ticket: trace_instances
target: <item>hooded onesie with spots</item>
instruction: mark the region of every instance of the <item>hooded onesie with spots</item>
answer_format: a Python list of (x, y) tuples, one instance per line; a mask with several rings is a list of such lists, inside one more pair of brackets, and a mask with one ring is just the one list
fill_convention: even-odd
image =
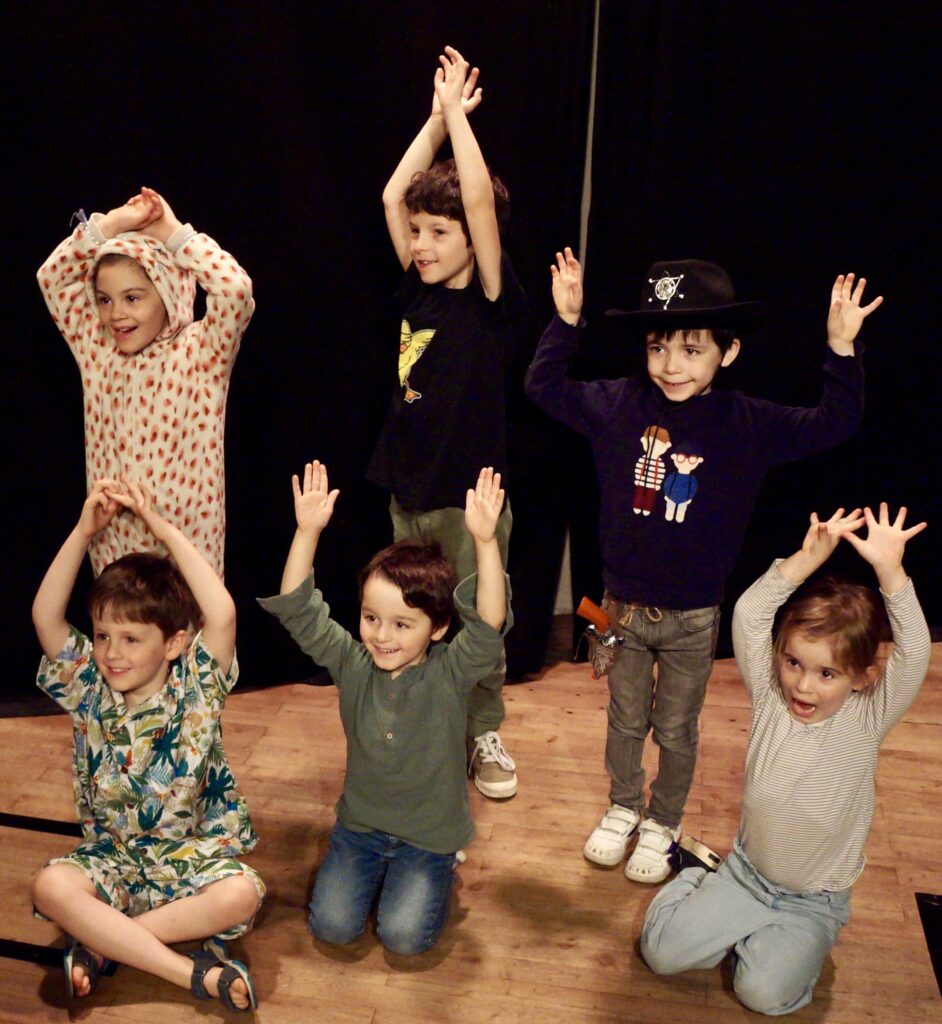
[[(230, 376), (240, 342), (254, 309), (251, 281), (241, 266), (212, 239), (185, 224), (164, 244), (139, 232), (128, 232), (107, 240), (96, 226), (101, 215), (93, 215), (58, 246), (38, 272), (38, 280), (51, 316), (67, 341), (79, 367), (83, 388), (87, 486), (100, 479), (125, 477), (144, 484), (154, 493), (158, 510), (193, 542), (219, 575), (223, 575), (225, 520), (224, 422)], [(133, 355), (122, 354), (99, 318), (94, 285), (95, 266), (106, 253), (130, 256), (139, 263), (157, 290), (167, 312), (167, 326), (148, 346)], [(95, 574), (127, 552), (152, 551), (166, 552), (136, 515), (120, 514), (90, 542), (90, 557)], [(196, 282), (206, 291), (206, 317), (193, 323)]]

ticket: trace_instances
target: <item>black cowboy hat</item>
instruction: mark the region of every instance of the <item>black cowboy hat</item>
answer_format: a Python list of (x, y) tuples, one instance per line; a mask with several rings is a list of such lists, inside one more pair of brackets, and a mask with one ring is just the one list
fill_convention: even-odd
[(726, 271), (714, 264), (698, 260), (677, 260), (655, 263), (649, 270), (647, 282), (644, 286), (638, 310), (608, 309), (607, 316), (624, 318), (627, 326), (643, 329), (686, 328), (719, 328), (749, 330), (759, 326), (766, 310), (761, 302), (736, 302), (732, 284)]

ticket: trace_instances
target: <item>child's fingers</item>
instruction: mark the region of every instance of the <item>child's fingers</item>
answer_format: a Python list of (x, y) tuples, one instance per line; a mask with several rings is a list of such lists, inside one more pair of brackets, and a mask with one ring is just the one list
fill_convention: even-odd
[(908, 541), (912, 537), (923, 531), (927, 527), (928, 523), (924, 521), (901, 532), (904, 541)]
[(883, 300), (883, 296), (877, 296), (870, 304), (865, 307), (861, 307), (861, 311), (865, 316), (870, 314), (882, 304)]
[(299, 478), (297, 474), (292, 474), (292, 490), (295, 501), (299, 501), (302, 495)]

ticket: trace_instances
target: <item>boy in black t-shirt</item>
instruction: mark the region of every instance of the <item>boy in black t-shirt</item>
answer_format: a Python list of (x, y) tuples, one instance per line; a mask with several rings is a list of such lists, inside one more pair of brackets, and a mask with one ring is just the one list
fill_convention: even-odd
[[(367, 477), (392, 493), (390, 509), (396, 541), (409, 537), (438, 542), (461, 578), (474, 571), (474, 550), (463, 524), (466, 483), (484, 463), (507, 479), (505, 380), (517, 327), (525, 313), (525, 297), (501, 248), (499, 226), (509, 211), (504, 184), (491, 176), (466, 116), (481, 102), (477, 68), (472, 69), (457, 50), (446, 46), (436, 73), (431, 115), (407, 150), (384, 190), (383, 199), (390, 237), (406, 275), (398, 294), (403, 313), (399, 349), (399, 390), (394, 396)], [(505, 713), (501, 696), (503, 670), (481, 680), (470, 693), (468, 715), (469, 770), (480, 793), (497, 800), (513, 796), (517, 787), (514, 761), (505, 751), (497, 731)], [(500, 516), (496, 535), (505, 567), (512, 519), (508, 500)], [(432, 167), (433, 158), (448, 136), (455, 158)]]

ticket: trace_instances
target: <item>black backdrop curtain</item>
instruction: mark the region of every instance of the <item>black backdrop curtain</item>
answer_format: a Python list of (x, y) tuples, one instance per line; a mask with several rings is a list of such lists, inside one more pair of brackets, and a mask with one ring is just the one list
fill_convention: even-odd
[[(11, 658), (6, 695), (31, 693), (39, 652), (29, 621), (30, 602), (46, 567), (78, 516), (85, 488), (80, 380), (70, 355), (46, 312), (33, 275), (67, 229), (73, 209), (107, 210), (147, 183), (165, 194), (182, 220), (190, 220), (236, 255), (253, 277), (258, 307), (234, 369), (227, 424), (227, 582), (238, 603), (242, 684), (265, 685), (309, 676), (313, 668), (253, 599), (276, 590), (293, 527), (289, 475), (315, 456), (326, 463), (342, 498), (318, 556), (318, 577), (339, 619), (356, 627), (356, 570), (391, 537), (385, 495), (362, 480), (395, 378), (398, 325), (390, 300), (401, 273), (385, 232), (380, 197), (386, 180), (429, 111), (437, 56), (448, 42), (481, 68), (485, 101), (472, 118), (486, 158), (511, 190), (511, 224), (505, 242), (531, 301), (535, 331), (549, 316), (548, 263), (561, 237), (574, 237), (578, 228), (592, 48), (593, 7), (532, 0), (451, 5), (425, 0), (405, 4), (361, 1), (324, 4), (31, 5), (3, 18), (8, 89), (5, 112), (4, 413), (8, 468), (3, 575), (4, 649)], [(520, 382), (535, 339), (525, 339), (512, 398), (515, 605), (518, 624), (508, 649), (512, 669), (539, 668), (549, 626), (564, 522), (544, 513), (553, 454), (540, 444), (546, 424), (524, 404)], [(72, 619), (86, 623), (80, 587)]]
[[(512, 223), (505, 242), (530, 298), (532, 332), (517, 377), (551, 311), (548, 266), (554, 250), (577, 241), (591, 58), (593, 4), (537, 0), (448, 4), (363, 2), (324, 5), (217, 3), (131, 7), (37, 3), (4, 15), (4, 347), (3, 410), (7, 457), (3, 593), (6, 694), (31, 692), (38, 654), (28, 608), (43, 571), (77, 516), (84, 491), (80, 385), (75, 365), (45, 312), (33, 275), (78, 208), (104, 210), (147, 183), (165, 193), (180, 217), (209, 232), (244, 263), (254, 280), (258, 307), (234, 371), (227, 429), (228, 512), (227, 581), (237, 598), (243, 683), (261, 685), (305, 677), (311, 668), (253, 602), (276, 587), (293, 525), (288, 477), (309, 457), (325, 460), (343, 496), (318, 558), (319, 577), (340, 619), (355, 624), (355, 569), (389, 537), (384, 496), (362, 480), (394, 377), (396, 322), (389, 300), (399, 276), (382, 220), (381, 187), (428, 111), (436, 54), (450, 41), (481, 67), (486, 100), (473, 119), (486, 156), (511, 189)], [(868, 378), (867, 417), (858, 438), (819, 458), (771, 474), (728, 593), (734, 596), (775, 556), (795, 543), (809, 509), (879, 501), (903, 502), (938, 526), (917, 540), (908, 561), (932, 623), (942, 623), (942, 591), (932, 573), (941, 553), (937, 469), (937, 135), (939, 20), (935, 5), (687, 3), (603, 0), (586, 286), (591, 326), (582, 371), (623, 373), (634, 357), (599, 317), (605, 307), (633, 303), (649, 263), (669, 256), (698, 256), (727, 266), (742, 297), (764, 299), (772, 311), (767, 331), (747, 346), (725, 384), (796, 405), (816, 401), (830, 283), (840, 270), (863, 272), (888, 301), (865, 327)], [(542, 660), (564, 529), (572, 521), (575, 596), (600, 594), (593, 473), (578, 439), (528, 406), (516, 386), (511, 414), (515, 528), (510, 551), (517, 623), (507, 645), (512, 672), (535, 670)], [(840, 567), (865, 577), (850, 557)]]

